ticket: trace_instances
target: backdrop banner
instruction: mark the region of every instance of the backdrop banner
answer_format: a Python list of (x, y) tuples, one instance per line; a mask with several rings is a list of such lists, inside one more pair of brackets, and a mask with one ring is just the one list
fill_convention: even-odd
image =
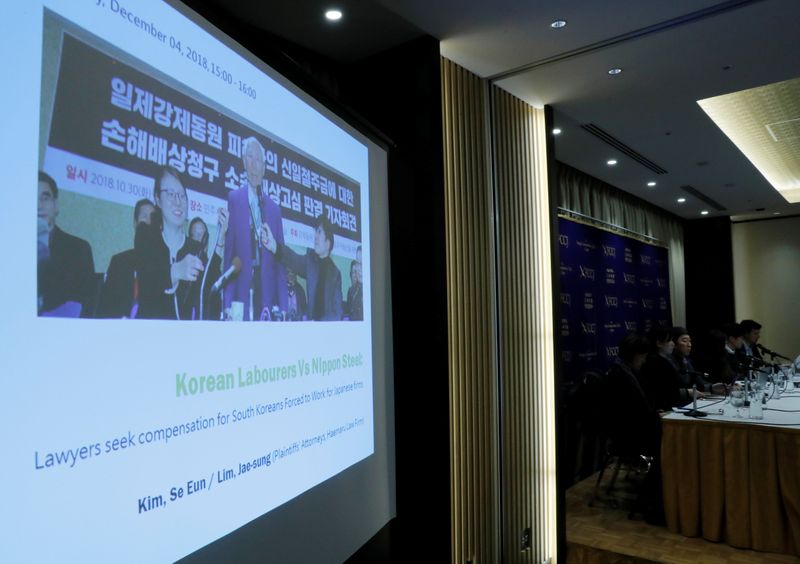
[(559, 218), (560, 271), (561, 291), (559, 308), (561, 325), (560, 330), (562, 349), (562, 375), (569, 381), (575, 381), (586, 370), (605, 371), (617, 356), (619, 342), (626, 333), (636, 331), (647, 334), (654, 326), (671, 324), (671, 316), (667, 249), (564, 218)]

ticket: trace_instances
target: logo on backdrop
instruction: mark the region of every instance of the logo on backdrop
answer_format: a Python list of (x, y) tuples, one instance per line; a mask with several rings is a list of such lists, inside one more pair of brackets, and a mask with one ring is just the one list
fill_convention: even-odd
[(624, 250), (624, 261), (627, 263), (633, 263), (633, 254), (632, 249), (626, 247)]
[(596, 249), (596, 245), (589, 241), (584, 241), (578, 241), (576, 244), (586, 252), (588, 252), (592, 251)]
[(584, 309), (590, 310), (589, 309), (594, 309), (594, 303), (593, 294), (589, 292), (588, 292), (584, 294)]
[(666, 288), (667, 284), (666, 279), (661, 277), (657, 277), (656, 280), (658, 289), (659, 288)]
[(640, 264), (645, 265), (651, 265), (651, 257), (647, 255), (640, 255)]
[(569, 324), (569, 320), (565, 318), (561, 318), (561, 334), (563, 337), (567, 337), (570, 335)]
[(616, 333), (617, 329), (621, 328), (621, 324), (617, 322), (609, 322), (605, 324), (604, 325), (604, 329), (609, 333)]
[(616, 248), (612, 246), (606, 245), (602, 245), (603, 251), (603, 255), (606, 257), (616, 258)]
[(571, 306), (571, 294), (569, 293), (562, 293), (560, 294), (561, 304), (568, 306)]
[(609, 359), (611, 358), (615, 358), (618, 356), (619, 352), (619, 347), (617, 346), (610, 346), (606, 347), (606, 355)]
[(559, 242), (560, 246), (567, 248), (569, 248), (569, 237), (568, 235), (560, 234), (559, 237)]
[(595, 280), (595, 270), (596, 269), (582, 266), (579, 266), (580, 270), (580, 278), (590, 280)]
[(638, 301), (632, 298), (624, 298), (623, 301), (623, 305), (624, 305), (629, 308), (634, 308), (638, 306)]
[(615, 274), (616, 274), (614, 269), (612, 268), (607, 268), (606, 271), (606, 283), (609, 284), (615, 284), (616, 282)]
[(638, 323), (635, 321), (624, 321), (625, 328), (627, 332), (636, 332), (638, 329)]
[(619, 306), (619, 301), (617, 296), (610, 296), (606, 295), (605, 298), (605, 303), (606, 307), (618, 308)]
[(642, 307), (647, 310), (652, 310), (654, 307), (654, 302), (652, 298), (642, 298), (641, 301)]
[(666, 298), (662, 297), (660, 297), (659, 300), (659, 309), (663, 311), (667, 309), (667, 305)]
[(597, 335), (597, 324), (594, 322), (581, 322), (581, 327), (584, 335)]
[(625, 285), (626, 284), (635, 284), (636, 282), (636, 278), (635, 274), (629, 273), (623, 273), (623, 277)]
[(572, 362), (572, 359), (573, 355), (572, 351), (562, 351), (562, 357), (563, 361), (567, 363)]

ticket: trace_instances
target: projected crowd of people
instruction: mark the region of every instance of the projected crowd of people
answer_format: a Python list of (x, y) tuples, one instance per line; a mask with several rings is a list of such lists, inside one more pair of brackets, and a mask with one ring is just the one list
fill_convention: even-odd
[(317, 321), (364, 320), (361, 246), (350, 264), (350, 286), (343, 301), (342, 274), (331, 257), (336, 240), (330, 220), (321, 213), (314, 222), (314, 244), (302, 256), (285, 243), (281, 208), (264, 193), (265, 149), (254, 136), (244, 140), (241, 154), (247, 181), (228, 195), (227, 207), (219, 207), (213, 245), (208, 224), (200, 217), (189, 218), (188, 193), (181, 172), (170, 166), (161, 167), (154, 179), (153, 200), (140, 199), (133, 209), (134, 247), (112, 256), (106, 274), (96, 274), (90, 242), (60, 230), (56, 222), (59, 211), (59, 191), (55, 179), (40, 170), (38, 185), (38, 311), (40, 316), (193, 320), (274, 321)]

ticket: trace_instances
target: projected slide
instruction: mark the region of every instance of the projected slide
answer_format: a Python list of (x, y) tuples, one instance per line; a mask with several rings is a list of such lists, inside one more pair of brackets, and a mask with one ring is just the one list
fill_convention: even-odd
[[(14, 119), (21, 179), (10, 198), (12, 209), (27, 210), (7, 264), (20, 265), (2, 294), (8, 379), (3, 413), (14, 425), (4, 429), (6, 504), (15, 508), (14, 520), (4, 523), (4, 561), (171, 561), (193, 553), (374, 454), (373, 355), (370, 274), (370, 148), (271, 73), (267, 74), (165, 3), (109, 0), (53, 1), (19, 8), (15, 20), (42, 50), (26, 56), (38, 88), (11, 100), (20, 107)], [(38, 112), (26, 111), (25, 96), (38, 100)]]

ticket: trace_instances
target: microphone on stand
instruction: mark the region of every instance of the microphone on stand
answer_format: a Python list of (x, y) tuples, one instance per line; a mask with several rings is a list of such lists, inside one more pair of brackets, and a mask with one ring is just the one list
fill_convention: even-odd
[(214, 284), (212, 287), (212, 292), (218, 291), (233, 277), (238, 274), (241, 269), (241, 260), (238, 256), (233, 258), (231, 266), (226, 270)]
[(763, 353), (761, 354), (766, 354), (770, 355), (773, 359), (776, 358), (780, 358), (789, 361), (793, 360), (792, 359), (773, 351), (767, 348), (762, 345), (757, 343), (755, 346)]

